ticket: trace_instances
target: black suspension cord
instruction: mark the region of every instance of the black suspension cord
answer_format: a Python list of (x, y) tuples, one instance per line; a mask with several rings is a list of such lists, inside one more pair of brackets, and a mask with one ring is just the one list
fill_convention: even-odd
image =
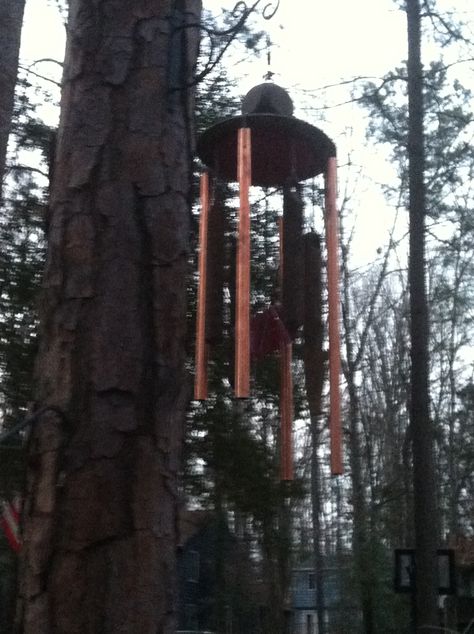
[(26, 416), (23, 420), (18, 423), (12, 428), (0, 434), (0, 445), (4, 444), (4, 442), (16, 434), (20, 431), (26, 428), (31, 425), (35, 424), (40, 419), (42, 415), (49, 411), (53, 412), (57, 414), (64, 420), (65, 416), (60, 408), (53, 406), (46, 406), (41, 408), (35, 412)]

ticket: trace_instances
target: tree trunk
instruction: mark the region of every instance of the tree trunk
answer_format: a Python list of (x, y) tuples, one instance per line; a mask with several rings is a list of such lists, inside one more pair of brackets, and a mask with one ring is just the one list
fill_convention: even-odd
[(353, 373), (349, 373), (348, 385), (349, 403), (350, 451), (351, 478), (353, 505), (353, 549), (361, 602), (363, 626), (363, 634), (371, 634), (375, 633), (373, 596), (372, 573), (373, 564), (369, 550), (368, 523), (367, 503), (365, 494), (362, 467), (362, 451), (360, 433), (360, 411), (358, 397), (356, 392), (355, 377)]
[[(349, 455), (353, 513), (353, 534), (352, 538), (354, 559), (361, 610), (364, 634), (374, 634), (373, 588), (371, 583), (372, 571), (372, 561), (367, 557), (368, 551), (368, 539), (367, 504), (364, 484), (360, 424), (360, 407), (356, 373), (365, 347), (366, 338), (361, 342), (357, 354), (354, 347), (355, 328), (352, 321), (351, 301), (349, 295), (350, 281), (347, 257), (347, 250), (343, 245), (343, 319), (345, 339), (346, 356), (347, 360), (344, 371), (347, 384), (348, 398)], [(366, 329), (372, 321), (371, 315), (376, 295), (374, 290), (365, 324)]]
[(80, 633), (172, 633), (175, 626), (175, 558), (177, 515), (177, 474), (179, 467), (183, 418), (189, 391), (184, 369), (187, 272), (192, 139), (192, 97), (190, 85), (197, 52), (198, 29), (183, 27), (200, 19), (200, 0), (145, 0), (137, 2), (73, 0), (70, 4), (69, 31), (54, 182), (52, 189), (49, 249), (44, 285), (41, 343), (37, 367), (38, 406), (46, 408), (31, 436), (18, 611), (18, 630), (27, 634)]
[(283, 256), (282, 269), (282, 287), (281, 291), (282, 303), (282, 315), (283, 321), (291, 337), (295, 337), (298, 330), (303, 323), (304, 315), (304, 252), (303, 239), (304, 205), (300, 189), (286, 187), (283, 193), (283, 221), (282, 252)]
[(316, 603), (317, 611), (318, 634), (326, 634), (325, 609), (324, 574), (324, 566), (322, 546), (322, 526), (321, 517), (323, 509), (321, 494), (321, 482), (322, 470), (318, 453), (319, 447), (319, 441), (318, 418), (311, 417), (311, 501), (313, 548), (313, 554), (315, 578)]
[(318, 634), (325, 634), (326, 630), (324, 616), (325, 609), (321, 519), (322, 510), (321, 491), (321, 467), (318, 453), (321, 432), (320, 425), (322, 392), (325, 372), (325, 358), (323, 348), (323, 342), (324, 330), (322, 320), (322, 304), (321, 255), (320, 238), (315, 232), (304, 235), (304, 258), (305, 262), (304, 291), (304, 361), (305, 381), (311, 425), (311, 492), (313, 548), (318, 629)]
[(14, 96), (17, 79), (19, 55), (25, 0), (0, 0), (0, 40), (2, 48), (0, 55), (0, 197), (5, 172), (7, 148), (11, 126), (14, 103)]
[(428, 318), (424, 260), (425, 230), (424, 226), (426, 211), (424, 176), (423, 79), (421, 59), (421, 20), (419, 0), (407, 0), (408, 56), (408, 86), (409, 130), (408, 143), (409, 179), (410, 257), (409, 261), (411, 364), (411, 390), (410, 419), (413, 437), (415, 535), (416, 557), (417, 626), (427, 633), (438, 624), (437, 609), (437, 578), (436, 569), (437, 525), (436, 491), (433, 448), (433, 433), (429, 409), (428, 344)]

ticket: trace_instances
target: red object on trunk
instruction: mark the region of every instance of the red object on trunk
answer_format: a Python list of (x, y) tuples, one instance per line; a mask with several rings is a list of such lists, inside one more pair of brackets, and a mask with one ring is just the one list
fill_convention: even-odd
[(21, 544), (19, 527), (20, 509), (20, 502), (18, 498), (13, 503), (7, 502), (2, 502), (2, 513), (0, 521), (0, 524), (10, 546), (15, 552), (19, 552), (21, 548)]

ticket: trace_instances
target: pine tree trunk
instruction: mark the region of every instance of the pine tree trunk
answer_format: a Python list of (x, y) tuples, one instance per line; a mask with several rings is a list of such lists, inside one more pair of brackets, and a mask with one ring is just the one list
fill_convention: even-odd
[(407, 0), (408, 52), (408, 83), (409, 129), (408, 145), (409, 175), (410, 259), (409, 263), (411, 364), (411, 390), (410, 419), (413, 441), (414, 484), (417, 608), (417, 626), (424, 632), (435, 631), (434, 627), (438, 625), (436, 557), (437, 539), (437, 514), (432, 425), (429, 408), (428, 345), (428, 317), (424, 259), (426, 202), (425, 197), (424, 170), (425, 159), (423, 121), (423, 80), (421, 58), (421, 20), (419, 0)]
[(13, 113), (15, 88), (17, 79), (19, 55), (25, 0), (0, 0), (0, 40), (1, 44), (0, 61), (0, 196), (5, 172), (7, 148)]
[(139, 2), (73, 0), (70, 4), (69, 31), (54, 182), (52, 189), (49, 249), (44, 285), (41, 346), (37, 365), (38, 407), (47, 407), (31, 435), (18, 612), (18, 630), (27, 634), (82, 633), (172, 633), (175, 626), (175, 558), (177, 515), (177, 474), (179, 467), (183, 417), (189, 391), (184, 369), (187, 272), (192, 139), (192, 95), (189, 86), (197, 52), (198, 29), (182, 27), (200, 22), (200, 0), (143, 0)]

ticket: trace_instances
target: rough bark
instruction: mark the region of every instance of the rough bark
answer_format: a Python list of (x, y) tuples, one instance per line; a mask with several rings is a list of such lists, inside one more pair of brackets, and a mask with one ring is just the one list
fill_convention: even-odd
[(408, 91), (409, 125), (408, 139), (410, 248), (409, 265), (411, 364), (411, 389), (410, 420), (413, 438), (415, 539), (416, 552), (417, 626), (424, 632), (433, 631), (438, 622), (437, 611), (437, 583), (436, 566), (437, 530), (436, 485), (433, 446), (433, 432), (429, 409), (428, 342), (428, 317), (425, 275), (425, 226), (426, 204), (424, 176), (425, 158), (423, 120), (423, 78), (421, 58), (421, 20), (419, 0), (406, 0), (408, 36)]
[(5, 172), (7, 148), (11, 126), (14, 103), (14, 95), (17, 77), (22, 24), (25, 4), (25, 0), (0, 0), (0, 40), (1, 44), (0, 61), (0, 197)]
[(42, 337), (37, 367), (38, 405), (56, 407), (43, 415), (31, 437), (17, 629), (25, 634), (82, 633), (172, 633), (175, 626), (175, 566), (177, 487), (183, 416), (189, 391), (184, 370), (191, 143), (192, 94), (188, 88), (197, 54), (198, 29), (182, 27), (199, 22), (200, 0), (142, 0), (138, 2), (73, 0), (70, 4), (69, 31), (54, 181), (52, 189), (49, 248), (42, 304)]

